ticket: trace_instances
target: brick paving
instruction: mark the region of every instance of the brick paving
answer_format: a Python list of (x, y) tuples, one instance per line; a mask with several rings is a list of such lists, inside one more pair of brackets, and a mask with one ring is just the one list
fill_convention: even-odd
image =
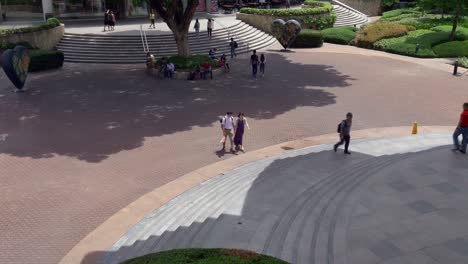
[(267, 77), (256, 80), (250, 79), (247, 58), (239, 58), (234, 64), (233, 71), (227, 76), (210, 81), (162, 81), (146, 76), (143, 66), (67, 64), (62, 70), (30, 75), (27, 87), (29, 91), (23, 94), (11, 93), (12, 88), (2, 71), (0, 75), (0, 201), (0, 263), (56, 263), (80, 240), (118, 210), (147, 192), (197, 168), (233, 156), (219, 151), (220, 132), (217, 117), (227, 110), (247, 112), (252, 130), (246, 134), (245, 145), (248, 151), (277, 143), (309, 136), (333, 132), (346, 111), (353, 111), (355, 115), (354, 129), (390, 126), (408, 125), (417, 119), (421, 125), (456, 125), (461, 103), (468, 100), (467, 76), (454, 78), (449, 73), (390, 58), (345, 54), (297, 52), (286, 54), (271, 52), (267, 55)]

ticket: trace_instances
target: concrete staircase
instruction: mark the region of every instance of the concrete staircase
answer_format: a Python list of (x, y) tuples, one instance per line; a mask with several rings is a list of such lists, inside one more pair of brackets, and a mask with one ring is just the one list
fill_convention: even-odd
[(337, 19), (333, 27), (354, 26), (359, 26), (364, 24), (368, 22), (368, 17), (364, 14), (341, 3), (333, 0), (334, 10), (337, 16)]
[(246, 249), (277, 257), (294, 264), (311, 264), (334, 263), (333, 259), (342, 259), (347, 249), (345, 236), (353, 200), (360, 194), (355, 190), (376, 173), (403, 160), (406, 156), (383, 156), (375, 159), (365, 155), (353, 154), (353, 160), (347, 162), (346, 166), (337, 166), (341, 161), (332, 161), (337, 156), (330, 150), (331, 146), (322, 145), (309, 149), (294, 151), (274, 160), (268, 159), (244, 166), (210, 180), (181, 195), (146, 217), (115, 244), (110, 252), (103, 257), (100, 263), (113, 264), (134, 257), (150, 253), (180, 248), (235, 248)]
[[(145, 62), (146, 55), (143, 49), (142, 39), (140, 35), (109, 35), (87, 34), (76, 34), (66, 33), (57, 46), (57, 49), (64, 52), (66, 62), (85, 63), (135, 64), (140, 64)], [(189, 33), (189, 43), (192, 54), (208, 54), (209, 49), (213, 48), (217, 48), (219, 54), (225, 53), (229, 55), (229, 40), (232, 36), (238, 43), (237, 54), (246, 53), (252, 50), (266, 47), (275, 43), (276, 39), (269, 35), (242, 22), (237, 24), (232, 26), (214, 30), (212, 40), (208, 39), (205, 32), (200, 32), (198, 38), (194, 32)], [(172, 34), (156, 35), (151, 35), (147, 32), (147, 38), (150, 51), (157, 57), (170, 56), (177, 53), (176, 44)]]

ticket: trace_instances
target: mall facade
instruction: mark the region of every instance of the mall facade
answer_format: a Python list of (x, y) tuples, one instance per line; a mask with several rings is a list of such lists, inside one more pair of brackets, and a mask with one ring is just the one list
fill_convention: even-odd
[[(86, 18), (103, 16), (103, 12), (107, 9), (114, 11), (117, 15), (117, 19), (123, 19), (129, 17), (147, 16), (150, 10), (148, 0), (0, 0), (0, 12), (2, 16), (0, 22), (7, 21), (17, 21), (40, 20), (54, 16), (60, 18)], [(199, 0), (200, 2), (197, 8), (197, 12), (216, 12), (218, 7), (218, 0)]]

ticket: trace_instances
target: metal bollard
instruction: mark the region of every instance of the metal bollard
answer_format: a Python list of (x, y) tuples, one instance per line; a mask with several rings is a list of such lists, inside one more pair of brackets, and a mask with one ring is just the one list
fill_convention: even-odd
[(420, 44), (416, 44), (415, 53), (417, 54), (418, 53), (420, 48)]
[(459, 62), (457, 61), (459, 60), (455, 61), (454, 66), (453, 75), (457, 75)]

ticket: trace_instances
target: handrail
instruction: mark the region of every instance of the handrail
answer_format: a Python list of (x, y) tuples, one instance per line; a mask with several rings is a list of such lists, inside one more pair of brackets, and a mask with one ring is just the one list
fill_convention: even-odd
[(146, 53), (147, 52), (143, 36), (143, 31), (142, 27), (144, 26), (140, 25), (140, 34), (143, 47), (143, 51)]
[(147, 38), (146, 32), (147, 31), (143, 30), (143, 34), (146, 46), (147, 52), (151, 52), (150, 51)]
[(337, 0), (331, 0), (331, 2), (346, 8), (359, 14), (363, 15), (363, 16), (367, 17), (369, 16), (365, 14), (345, 4)]

